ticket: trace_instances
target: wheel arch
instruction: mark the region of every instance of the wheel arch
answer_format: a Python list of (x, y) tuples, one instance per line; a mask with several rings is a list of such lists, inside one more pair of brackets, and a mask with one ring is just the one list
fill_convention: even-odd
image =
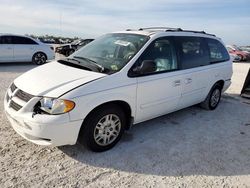
[(214, 87), (216, 85), (220, 85), (221, 89), (223, 89), (225, 82), (224, 80), (219, 80), (211, 87)]
[(32, 60), (34, 56), (38, 53), (43, 53), (46, 57), (47, 60), (48, 58), (47, 54), (43, 51), (39, 50), (40, 51), (36, 51), (33, 55), (32, 58)]
[(104, 107), (104, 106), (113, 104), (116, 105), (121, 108), (124, 112), (126, 116), (127, 122), (126, 120), (125, 130), (128, 130), (133, 122), (134, 117), (132, 115), (132, 110), (130, 104), (122, 100), (111, 100), (113, 101), (108, 101), (100, 104), (98, 105), (90, 111), (84, 119), (82, 124), (80, 130), (84, 128), (84, 124), (89, 117), (91, 113), (92, 113), (98, 109)]
[(211, 107), (210, 104), (211, 93), (213, 92), (214, 88), (219, 86), (220, 90), (220, 95), (221, 97), (221, 93), (223, 89), (225, 82), (224, 80), (219, 80), (215, 82), (211, 87), (204, 101), (200, 103), (200, 106), (205, 109), (208, 110), (214, 110), (217, 106), (218, 105), (217, 103), (215, 107)]
[[(221, 79), (222, 80), (218, 80), (214, 82), (215, 83), (211, 85), (207, 88), (207, 92), (205, 97), (206, 97), (209, 95), (214, 86), (219, 85), (220, 85), (221, 90), (223, 90), (223, 89), (225, 82), (225, 81)], [(203, 99), (205, 100), (206, 98)]]

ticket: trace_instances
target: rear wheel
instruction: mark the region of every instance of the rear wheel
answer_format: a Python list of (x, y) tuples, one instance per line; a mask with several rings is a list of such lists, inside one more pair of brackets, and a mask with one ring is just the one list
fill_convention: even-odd
[(216, 108), (218, 105), (220, 101), (221, 97), (221, 92), (222, 88), (220, 84), (217, 84), (213, 86), (208, 95), (205, 101), (201, 103), (201, 107), (203, 107), (203, 108), (208, 110), (212, 110), (216, 109)]
[(47, 59), (46, 55), (45, 54), (41, 52), (38, 52), (34, 54), (32, 58), (32, 61), (34, 64), (41, 65), (45, 63), (46, 63)]
[(90, 150), (98, 152), (105, 151), (115, 146), (117, 142), (121, 139), (122, 134), (123, 134), (126, 121), (125, 117), (125, 113), (123, 111), (119, 106), (115, 105), (106, 105), (102, 107), (101, 107), (96, 110), (93, 111), (87, 118), (82, 127), (79, 136), (79, 142), (87, 146)]

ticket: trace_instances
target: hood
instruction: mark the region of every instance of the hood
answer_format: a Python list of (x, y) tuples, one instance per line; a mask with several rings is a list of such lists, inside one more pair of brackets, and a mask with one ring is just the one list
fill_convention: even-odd
[(106, 74), (99, 73), (85, 70), (76, 68), (61, 64), (55, 61), (50, 63), (40, 66), (29, 71), (25, 73), (19, 77), (14, 81), (15, 85), (20, 89), (32, 95), (38, 96), (57, 97), (79, 86), (102, 77), (106, 76)]

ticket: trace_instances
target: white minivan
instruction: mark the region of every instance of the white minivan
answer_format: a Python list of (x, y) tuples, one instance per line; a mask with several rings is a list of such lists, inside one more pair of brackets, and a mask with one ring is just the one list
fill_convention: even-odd
[(0, 63), (11, 62), (32, 62), (38, 65), (44, 64), (47, 60), (51, 60), (55, 58), (55, 55), (53, 47), (49, 45), (43, 43), (30, 37), (26, 36), (7, 34), (0, 34)]
[(129, 30), (107, 34), (90, 43), (67, 58), (52, 62), (28, 71), (16, 79), (7, 90), (4, 102), (6, 114), (14, 130), (26, 139), (36, 144), (57, 146), (62, 145), (72, 145), (79, 141), (93, 151), (104, 151), (113, 147), (120, 139), (125, 130), (128, 130), (131, 125), (141, 122), (190, 106), (198, 104), (207, 109), (214, 110), (220, 101), (221, 95), (230, 85), (232, 73), (232, 63), (229, 55), (222, 41), (214, 35), (203, 32), (169, 28), (146, 28), (137, 30)]

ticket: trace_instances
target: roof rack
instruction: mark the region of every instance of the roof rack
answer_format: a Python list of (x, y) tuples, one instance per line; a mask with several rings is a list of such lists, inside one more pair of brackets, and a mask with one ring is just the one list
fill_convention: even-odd
[[(163, 27), (149, 27), (147, 28), (139, 28), (138, 31), (149, 30), (164, 30), (166, 32), (188, 32), (197, 33), (204, 34), (212, 36), (216, 36), (217, 35), (207, 33), (204, 31), (198, 31), (188, 30), (184, 30), (180, 28)], [(125, 31), (133, 31), (132, 29), (128, 29)]]
[[(187, 32), (196, 33), (204, 34), (216, 37), (216, 35), (207, 33), (204, 31), (200, 31), (188, 30), (184, 30), (180, 29), (182, 30), (175, 30), (177, 31)], [(173, 32), (174, 30), (165, 30), (168, 32)]]
[(163, 27), (149, 27), (147, 28), (132, 29), (128, 29), (125, 31), (136, 31), (151, 30), (157, 30), (172, 31), (182, 31), (182, 29), (181, 28), (177, 28)]
[(166, 30), (177, 31), (182, 31), (182, 29), (181, 28), (177, 28), (165, 27), (150, 27), (146, 28), (141, 28), (137, 29), (140, 31), (145, 30), (163, 30), (168, 31)]

